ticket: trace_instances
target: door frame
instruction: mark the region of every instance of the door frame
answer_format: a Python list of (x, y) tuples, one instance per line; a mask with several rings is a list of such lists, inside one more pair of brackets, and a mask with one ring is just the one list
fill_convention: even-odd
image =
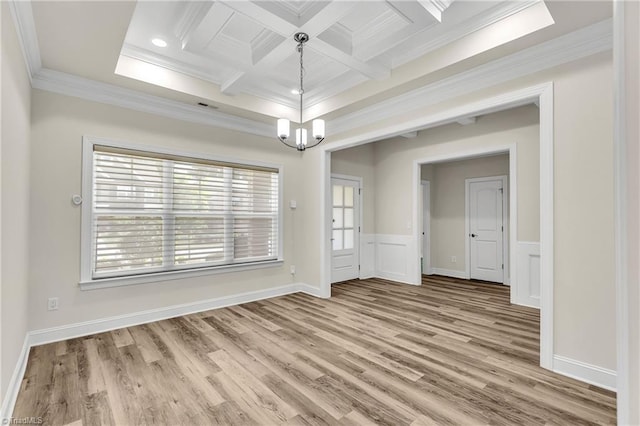
[[(484, 98), (455, 107), (423, 115), (398, 123), (387, 124), (355, 136), (335, 140), (320, 146), (317, 152), (320, 160), (317, 172), (320, 177), (319, 191), (321, 195), (318, 201), (321, 228), (317, 236), (318, 242), (324, 246), (320, 251), (317, 296), (327, 298), (331, 296), (330, 274), (331, 270), (331, 260), (330, 231), (326, 218), (331, 215), (329, 193), (331, 169), (331, 152), (398, 136), (409, 132), (438, 126), (454, 122), (458, 119), (481, 115), (508, 109), (535, 102), (540, 108), (539, 131), (540, 175), (540, 311), (540, 366), (553, 371), (554, 345), (554, 149), (554, 90), (552, 80), (538, 84)], [(439, 156), (435, 154), (425, 159), (416, 159), (413, 163), (413, 217), (412, 223), (417, 224), (419, 213), (417, 204), (420, 182), (420, 164), (432, 162)], [(511, 192), (515, 186), (515, 173), (511, 173), (514, 162), (514, 155), (510, 151)], [(514, 211), (511, 207), (511, 247), (514, 248)], [(421, 281), (420, 270), (416, 266), (413, 278), (418, 285)], [(417, 243), (410, 248), (418, 259)], [(516, 201), (512, 191), (510, 202), (512, 208)], [(475, 150), (474, 156), (482, 155), (481, 150)], [(517, 277), (515, 269), (511, 267), (511, 275)], [(503, 147), (502, 152), (509, 148)]]
[[(358, 182), (358, 193), (353, 195), (358, 199), (358, 209), (359, 211), (357, 216), (358, 224), (358, 231), (354, 233), (354, 249), (357, 251), (356, 258), (358, 266), (358, 279), (360, 279), (361, 265), (361, 232), (363, 221), (362, 195), (363, 187), (363, 178), (359, 176), (348, 175), (336, 173), (331, 173), (330, 178), (329, 193), (332, 193), (332, 185), (331, 183), (333, 178)], [(331, 281), (331, 273), (333, 269), (332, 263), (333, 257), (333, 250), (331, 247), (330, 252), (329, 261), (330, 273), (329, 277), (330, 285), (334, 285)], [(328, 226), (330, 230), (332, 227), (332, 214), (327, 217), (329, 221)]]
[[(421, 180), (421, 194), (422, 206), (421, 210), (422, 214), (421, 218), (422, 230), (428, 229), (429, 231), (423, 236), (422, 245), (422, 275), (432, 275), (433, 273), (431, 266), (431, 204), (430, 195), (431, 191), (430, 186), (430, 181), (426, 180)], [(428, 198), (424, 197), (426, 192), (429, 196)], [(429, 255), (425, 257), (425, 251)]]
[[(510, 252), (509, 238), (510, 230), (509, 226), (510, 222), (508, 214), (509, 192), (510, 186), (508, 183), (507, 175), (499, 175), (494, 176), (475, 178), (466, 178), (465, 181), (465, 273), (466, 279), (470, 279), (470, 245), (468, 237), (470, 233), (470, 184), (476, 182), (483, 182), (488, 181), (501, 180), (503, 185), (503, 195), (502, 202), (504, 230), (502, 234), (503, 246), (502, 260), (504, 265), (503, 278), (502, 284), (506, 285), (510, 285), (510, 275), (509, 260), (516, 254)], [(510, 300), (513, 304), (513, 295)]]

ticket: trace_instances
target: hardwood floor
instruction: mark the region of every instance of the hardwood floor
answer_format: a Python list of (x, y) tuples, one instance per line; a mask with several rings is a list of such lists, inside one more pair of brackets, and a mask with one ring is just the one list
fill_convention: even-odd
[(422, 287), (396, 284), (378, 279), (351, 281), (333, 286), (331, 299), (321, 300), (300, 293), (65, 341), (33, 348), (13, 417), (42, 417), (45, 425), (222, 424), (354, 425), (359, 424), (417, 425), (450, 424), (470, 425), (485, 424), (615, 424), (615, 394), (538, 368), (539, 318), (537, 310), (509, 305), (508, 287), (439, 277), (424, 277)]

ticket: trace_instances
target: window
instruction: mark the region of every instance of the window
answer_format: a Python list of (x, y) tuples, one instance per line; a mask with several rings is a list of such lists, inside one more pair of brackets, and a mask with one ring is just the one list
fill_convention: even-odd
[(280, 259), (280, 168), (235, 163), (180, 155), (146, 151), (98, 143), (86, 137), (85, 148), (85, 167), (84, 185), (90, 185), (90, 193), (84, 192), (84, 209), (90, 209), (90, 216), (83, 211), (83, 224), (88, 221), (89, 227), (83, 226), (83, 244), (88, 244), (90, 256), (83, 250), (83, 282), (120, 277), (128, 277), (170, 272), (265, 263)]

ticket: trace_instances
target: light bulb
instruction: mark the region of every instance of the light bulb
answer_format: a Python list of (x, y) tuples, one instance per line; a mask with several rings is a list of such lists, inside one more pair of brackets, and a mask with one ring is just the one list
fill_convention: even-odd
[(288, 119), (278, 119), (277, 122), (277, 134), (279, 138), (284, 140), (288, 138), (290, 134), (290, 123)]
[(307, 143), (307, 130), (302, 128), (298, 128), (297, 130), (296, 128), (296, 145), (299, 146), (306, 147)]
[(314, 120), (313, 119), (312, 129), (313, 133), (313, 137), (318, 140), (323, 139), (324, 139), (325, 135), (325, 124), (324, 120), (318, 119)]

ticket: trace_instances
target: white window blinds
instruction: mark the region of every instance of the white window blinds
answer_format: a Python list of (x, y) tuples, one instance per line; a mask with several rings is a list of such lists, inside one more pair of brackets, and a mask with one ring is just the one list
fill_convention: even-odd
[(277, 169), (263, 168), (94, 145), (93, 156), (92, 255), (92, 279), (274, 260), (278, 258), (279, 225), (279, 174)]

